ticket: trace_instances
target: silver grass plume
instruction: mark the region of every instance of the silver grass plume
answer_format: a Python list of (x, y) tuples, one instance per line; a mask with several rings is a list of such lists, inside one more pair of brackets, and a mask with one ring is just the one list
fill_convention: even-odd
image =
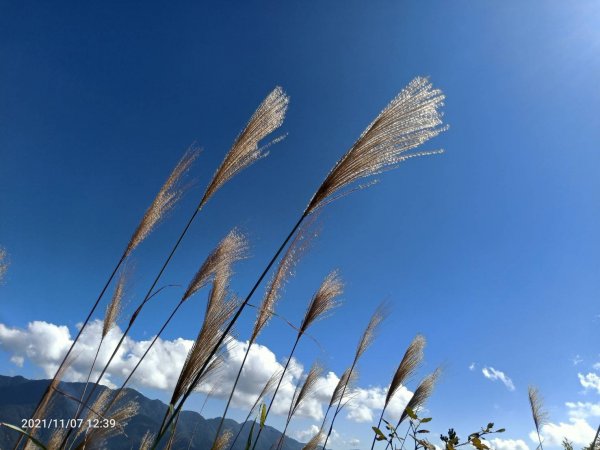
[(99, 446), (111, 437), (124, 433), (124, 429), (130, 419), (138, 413), (139, 409), (139, 404), (134, 401), (130, 401), (122, 405), (106, 416), (106, 420), (119, 424), (115, 427), (98, 427), (90, 428), (84, 439), (84, 441), (77, 446), (75, 450), (83, 450), (87, 448), (93, 448)]
[(547, 423), (549, 417), (548, 413), (545, 409), (543, 404), (543, 400), (537, 388), (533, 386), (528, 386), (528, 396), (533, 420), (539, 437), (540, 430), (542, 426)]
[(214, 442), (212, 447), (211, 450), (225, 450), (227, 447), (232, 436), (232, 432), (230, 430), (226, 430), (220, 435), (217, 438)]
[(140, 445), (139, 450), (150, 450), (155, 437), (155, 434), (150, 432), (151, 431), (147, 431), (144, 435), (140, 443)]
[(319, 430), (316, 435), (312, 437), (308, 443), (301, 449), (303, 450), (317, 450), (323, 437), (323, 434), (321, 430)]
[(305, 215), (309, 214), (320, 207), (348, 193), (341, 190), (363, 178), (369, 177), (397, 167), (402, 162), (413, 157), (442, 152), (440, 151), (418, 152), (409, 152), (444, 131), (447, 127), (442, 126), (442, 114), (439, 109), (443, 106), (444, 95), (439, 89), (433, 89), (427, 78), (417, 77), (410, 82), (388, 105), (366, 129), (343, 157), (338, 161), (314, 195), (306, 209)]
[(355, 353), (355, 363), (360, 358), (372, 343), (377, 333), (379, 327), (386, 315), (387, 309), (384, 305), (380, 305), (376, 310), (372, 316), (360, 340)]
[(432, 393), (436, 383), (441, 373), (441, 369), (438, 368), (432, 373), (425, 377), (418, 386), (408, 403), (399, 420), (399, 424), (403, 422), (408, 415), (407, 411), (408, 409), (415, 411), (424, 405)]
[(324, 280), (317, 291), (312, 298), (309, 304), (302, 322), (299, 328), (299, 334), (303, 334), (307, 330), (309, 326), (333, 308), (338, 306), (337, 297), (343, 293), (343, 284), (340, 278), (338, 271), (334, 269)]
[(274, 307), (288, 278), (293, 275), (294, 268), (299, 260), (306, 251), (317, 233), (311, 230), (314, 220), (312, 220), (304, 223), (294, 238), (280, 262), (270, 282), (263, 300), (260, 306), (250, 340), (255, 341), (261, 331), (266, 325), (274, 312)]
[(190, 168), (192, 164), (199, 154), (197, 149), (191, 148), (185, 153), (161, 188), (150, 206), (146, 211), (141, 221), (132, 236), (126, 250), (126, 254), (130, 254), (152, 231), (155, 227), (175, 205), (180, 198), (183, 192), (180, 186), (180, 181)]
[[(83, 421), (81, 422), (84, 424), (88, 424), (96, 419), (104, 419), (99, 413), (105, 410), (111, 397), (111, 391), (108, 389), (104, 389), (96, 398), (92, 404), (87, 411)], [(86, 432), (86, 428), (83, 426), (77, 428), (72, 442), (74, 443), (82, 433)]]
[[(67, 432), (68, 428), (57, 428), (53, 431), (47, 444), (46, 445), (47, 450), (59, 450), (60, 445)], [(24, 450), (28, 450), (29, 440), (26, 446)], [(35, 445), (34, 448), (38, 448)]]
[(8, 269), (9, 264), (6, 250), (0, 247), (0, 282), (1, 284), (3, 280), (6, 273)]
[(127, 277), (123, 272), (119, 279), (111, 300), (111, 301), (107, 307), (103, 323), (102, 335), (102, 339), (104, 339), (108, 333), (114, 326), (121, 311), (122, 301), (124, 294)]
[(208, 256), (194, 276), (182, 298), (185, 301), (203, 287), (214, 277), (216, 273), (228, 271), (230, 266), (236, 262), (247, 257), (248, 243), (246, 237), (235, 228), (227, 234), (227, 235)]
[(261, 391), (255, 401), (248, 415), (249, 417), (253, 413), (258, 405), (275, 387), (283, 371), (279, 370), (272, 374), (263, 387)]
[(314, 363), (309, 371), (304, 381), (299, 389), (294, 394), (288, 416), (288, 423), (298, 410), (306, 398), (313, 394), (316, 387), (317, 382), (323, 371), (322, 365)]
[(202, 377), (195, 380), (203, 366), (212, 362), (207, 359), (210, 358), (212, 350), (222, 338), (222, 327), (229, 319), (237, 307), (237, 300), (227, 299), (228, 294), (229, 270), (227, 269), (216, 274), (211, 291), (203, 323), (198, 335), (188, 354), (172, 396), (171, 405), (175, 404), (183, 395), (195, 389), (200, 382)]
[(330, 400), (329, 405), (329, 409), (339, 402), (343, 395), (347, 397), (352, 386), (358, 378), (358, 372), (356, 368), (352, 370), (348, 367), (343, 373), (335, 387)]
[(200, 208), (213, 196), (215, 192), (234, 176), (245, 168), (268, 154), (265, 150), (271, 145), (282, 139), (281, 137), (275, 139), (263, 147), (259, 147), (259, 142), (281, 126), (284, 120), (289, 101), (289, 97), (285, 94), (281, 87), (276, 87), (263, 101), (257, 109), (244, 129), (237, 138), (214, 175), (200, 203)]
[(413, 374), (420, 364), (423, 358), (423, 352), (426, 342), (424, 337), (418, 334), (409, 345), (394, 375), (386, 396), (384, 407), (386, 408), (400, 386), (404, 384)]

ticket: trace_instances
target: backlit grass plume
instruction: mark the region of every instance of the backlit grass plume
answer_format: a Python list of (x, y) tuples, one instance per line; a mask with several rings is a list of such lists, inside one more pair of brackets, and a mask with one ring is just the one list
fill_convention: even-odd
[(205, 192), (200, 204), (200, 208), (213, 196), (215, 192), (234, 176), (242, 170), (263, 157), (267, 156), (266, 148), (282, 139), (278, 138), (259, 148), (259, 142), (281, 126), (284, 120), (289, 102), (289, 98), (280, 87), (276, 87), (265, 99), (257, 109), (244, 129), (237, 138), (213, 177)]
[(338, 161), (314, 195), (306, 210), (307, 214), (348, 192), (340, 192), (345, 188), (361, 179), (395, 168), (400, 163), (413, 157), (436, 153), (441, 151), (417, 152), (408, 153), (446, 129), (442, 124), (442, 116), (440, 109), (443, 105), (444, 96), (440, 90), (434, 89), (428, 79), (417, 76), (388, 105), (365, 130), (346, 154)]
[(226, 430), (226, 431), (219, 435), (214, 442), (212, 448), (211, 446), (211, 450), (225, 450), (228, 446), (230, 440), (232, 436), (232, 432), (230, 430)]
[(319, 430), (309, 441), (302, 449), (303, 450), (317, 450), (323, 438), (323, 434), (321, 430)]
[(399, 420), (397, 428), (408, 416), (408, 410), (416, 411), (424, 405), (431, 395), (441, 373), (441, 369), (438, 368), (432, 373), (425, 377), (418, 386), (403, 412)]
[[(377, 426), (377, 428), (380, 428), (386, 410), (390, 402), (399, 388), (411, 377), (420, 364), (423, 358), (423, 351), (426, 343), (424, 337), (418, 334), (409, 345), (393, 377), (387, 392), (386, 397)], [(372, 443), (371, 448), (372, 450), (376, 440), (374, 436)]]
[[(298, 329), (297, 335), (285, 365), (266, 412), (265, 418), (268, 416), (275, 401), (278, 392), (294, 354), (300, 340), (310, 326), (325, 314), (339, 304), (337, 298), (343, 293), (343, 284), (337, 270), (335, 270), (326, 276), (316, 292), (311, 299), (306, 311), (301, 325)], [(260, 428), (252, 448), (255, 449), (261, 435), (262, 428)]]
[(192, 164), (199, 154), (197, 149), (192, 148), (186, 152), (171, 173), (159, 191), (152, 203), (147, 210), (138, 226), (134, 232), (126, 248), (126, 254), (130, 254), (152, 231), (156, 226), (168, 213), (182, 196), (182, 189), (180, 183), (183, 177), (190, 168)]
[(535, 426), (539, 444), (539, 448), (543, 449), (542, 441), (540, 433), (540, 430), (543, 425), (547, 423), (548, 419), (548, 414), (543, 405), (543, 400), (537, 388), (533, 386), (528, 386), (528, 395), (532, 416)]
[[(356, 377), (355, 373), (357, 366), (359, 360), (364, 353), (372, 343), (380, 326), (387, 314), (387, 308), (384, 304), (380, 304), (376, 309), (369, 321), (360, 339), (356, 349), (352, 364), (347, 371), (348, 375), (343, 375), (338, 383), (339, 387), (339, 392), (334, 391), (334, 395), (338, 398), (334, 413), (322, 448), (325, 449), (329, 438), (333, 430), (334, 423), (338, 416), (344, 405), (343, 400), (344, 400), (350, 384)], [(323, 429), (327, 417), (327, 413), (320, 428)], [(343, 384), (341, 384), (343, 378)], [(328, 414), (330, 408), (327, 411)], [(338, 389), (336, 385), (336, 390)]]

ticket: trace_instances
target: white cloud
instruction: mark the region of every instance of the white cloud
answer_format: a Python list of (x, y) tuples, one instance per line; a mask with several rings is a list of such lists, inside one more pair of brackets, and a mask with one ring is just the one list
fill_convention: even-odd
[(586, 419), (592, 417), (600, 417), (600, 403), (580, 402), (568, 402), (565, 404), (569, 410), (568, 413), (570, 418), (577, 419)]
[(509, 439), (493, 438), (488, 441), (493, 449), (498, 450), (529, 450), (529, 446), (521, 439)]
[(506, 387), (510, 391), (514, 391), (515, 389), (514, 383), (512, 381), (503, 371), (497, 370), (492, 367), (484, 367), (482, 370), (482, 374), (488, 379), (494, 381), (498, 380), (502, 382)]
[(295, 439), (299, 441), (300, 442), (305, 443), (307, 442), (316, 435), (319, 431), (319, 427), (316, 425), (311, 425), (308, 429), (302, 430), (298, 430), (292, 433)]
[(470, 371), (474, 371), (476, 367), (476, 364), (477, 363), (473, 362), (468, 366), (470, 367), (468, 367)]
[[(551, 423), (544, 425), (541, 429), (542, 442), (548, 446), (560, 446), (564, 438), (566, 438), (578, 446), (586, 446), (591, 443), (595, 435), (595, 430), (583, 419), (571, 418), (568, 423), (561, 422), (557, 424)], [(537, 436), (534, 430), (529, 435), (532, 442), (537, 443)]]
[(590, 389), (591, 390), (596, 390), (596, 392), (600, 394), (600, 376), (595, 373), (589, 373), (585, 375), (579, 373), (578, 375), (580, 383), (586, 390)]
[(576, 354), (572, 360), (574, 366), (576, 366), (583, 362), (583, 360), (579, 354)]
[[(42, 369), (46, 377), (52, 377), (64, 355), (73, 342), (68, 327), (39, 321), (29, 323), (26, 329), (10, 328), (0, 323), (0, 349), (10, 353), (12, 363), (20, 368), (26, 359)], [(136, 372), (130, 386), (141, 388), (151, 388), (172, 391), (193, 341), (181, 338), (166, 340), (159, 338)], [(258, 394), (272, 374), (283, 368), (282, 363), (268, 347), (255, 343), (252, 347), (232, 403), (236, 407), (246, 409), (253, 404)], [(214, 397), (228, 398), (248, 344), (234, 339), (227, 346), (224, 357), (224, 364), (213, 378), (209, 378), (199, 387), (199, 391), (207, 393), (212, 390)], [(85, 381), (101, 336), (102, 322), (97, 320), (90, 323), (83, 332), (73, 353), (77, 356), (64, 377), (64, 381)], [(126, 336), (120, 349), (102, 380), (103, 384), (114, 387), (128, 375), (148, 347), (152, 339), (137, 341)], [(382, 408), (385, 400), (386, 388), (376, 386), (364, 389), (358, 387), (347, 407), (347, 419), (357, 422), (373, 421), (376, 411)], [(296, 415), (318, 420), (323, 420), (324, 410), (339, 379), (335, 372), (329, 372), (318, 380), (315, 394), (307, 398)], [(271, 412), (286, 416), (297, 383), (303, 378), (303, 364), (292, 358)], [(105, 338), (95, 367), (101, 368), (105, 365), (122, 334), (120, 327), (114, 327)], [(388, 407), (389, 416), (398, 418), (412, 394), (402, 385)], [(100, 371), (95, 368), (92, 380), (98, 379)]]

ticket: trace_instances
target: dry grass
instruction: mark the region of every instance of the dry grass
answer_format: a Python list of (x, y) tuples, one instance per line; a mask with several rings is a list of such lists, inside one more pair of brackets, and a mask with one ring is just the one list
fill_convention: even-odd
[(369, 177), (394, 168), (400, 163), (412, 157), (441, 152), (437, 151), (414, 153), (407, 153), (434, 137), (446, 129), (442, 124), (442, 115), (439, 110), (443, 105), (444, 96), (440, 90), (432, 88), (431, 84), (426, 78), (416, 77), (387, 106), (366, 129), (352, 147), (336, 164), (314, 195), (306, 209), (305, 215), (345, 194), (341, 190), (363, 178)]
[(211, 450), (225, 450), (227, 447), (232, 436), (232, 432), (229, 430), (227, 430), (220, 434), (214, 442), (212, 447)]
[(5, 249), (0, 247), (0, 283), (2, 283), (9, 266), (8, 257), (7, 253)]
[(320, 430), (316, 435), (312, 437), (308, 443), (301, 449), (303, 450), (317, 450), (323, 438), (323, 434)]
[(183, 177), (187, 172), (200, 153), (197, 149), (191, 148), (185, 153), (161, 188), (150, 206), (146, 211), (140, 223), (133, 234), (126, 248), (126, 254), (130, 254), (143, 240), (145, 240), (155, 227), (168, 213), (175, 205), (180, 198), (183, 192), (180, 183)]
[(418, 334), (409, 345), (394, 375), (386, 396), (384, 407), (384, 410), (386, 408), (398, 389), (412, 376), (421, 363), (423, 356), (423, 352), (426, 342), (424, 337)]
[(108, 333), (114, 326), (121, 311), (123, 298), (125, 290), (125, 286), (127, 281), (127, 275), (123, 271), (119, 279), (110, 302), (106, 310), (103, 323), (102, 335), (101, 339), (104, 339)]
[(419, 409), (424, 405), (431, 395), (442, 371), (438, 368), (432, 373), (425, 377), (418, 386), (408, 403), (399, 420), (399, 424), (403, 422), (408, 415), (407, 410), (417, 411)]
[(299, 328), (299, 334), (303, 334), (314, 322), (323, 317), (328, 312), (339, 305), (337, 299), (343, 292), (343, 284), (337, 271), (333, 271), (326, 277), (312, 298), (308, 306), (302, 322)]
[(245, 168), (268, 154), (265, 150), (271, 145), (282, 139), (278, 137), (265, 146), (259, 148), (259, 142), (281, 126), (284, 120), (289, 102), (289, 98), (280, 87), (276, 87), (265, 99), (257, 109), (244, 129), (237, 138), (213, 177), (207, 188), (200, 204), (200, 208), (214, 195), (216, 191), (234, 176)]

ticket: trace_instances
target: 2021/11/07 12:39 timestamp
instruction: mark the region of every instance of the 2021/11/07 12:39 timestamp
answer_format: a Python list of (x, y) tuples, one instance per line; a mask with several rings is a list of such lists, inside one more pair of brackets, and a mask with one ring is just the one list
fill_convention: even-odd
[(114, 419), (86, 419), (88, 420), (80, 419), (22, 419), (21, 427), (24, 429), (45, 428), (83, 428), (81, 427), (90, 428), (114, 428), (118, 426)]

